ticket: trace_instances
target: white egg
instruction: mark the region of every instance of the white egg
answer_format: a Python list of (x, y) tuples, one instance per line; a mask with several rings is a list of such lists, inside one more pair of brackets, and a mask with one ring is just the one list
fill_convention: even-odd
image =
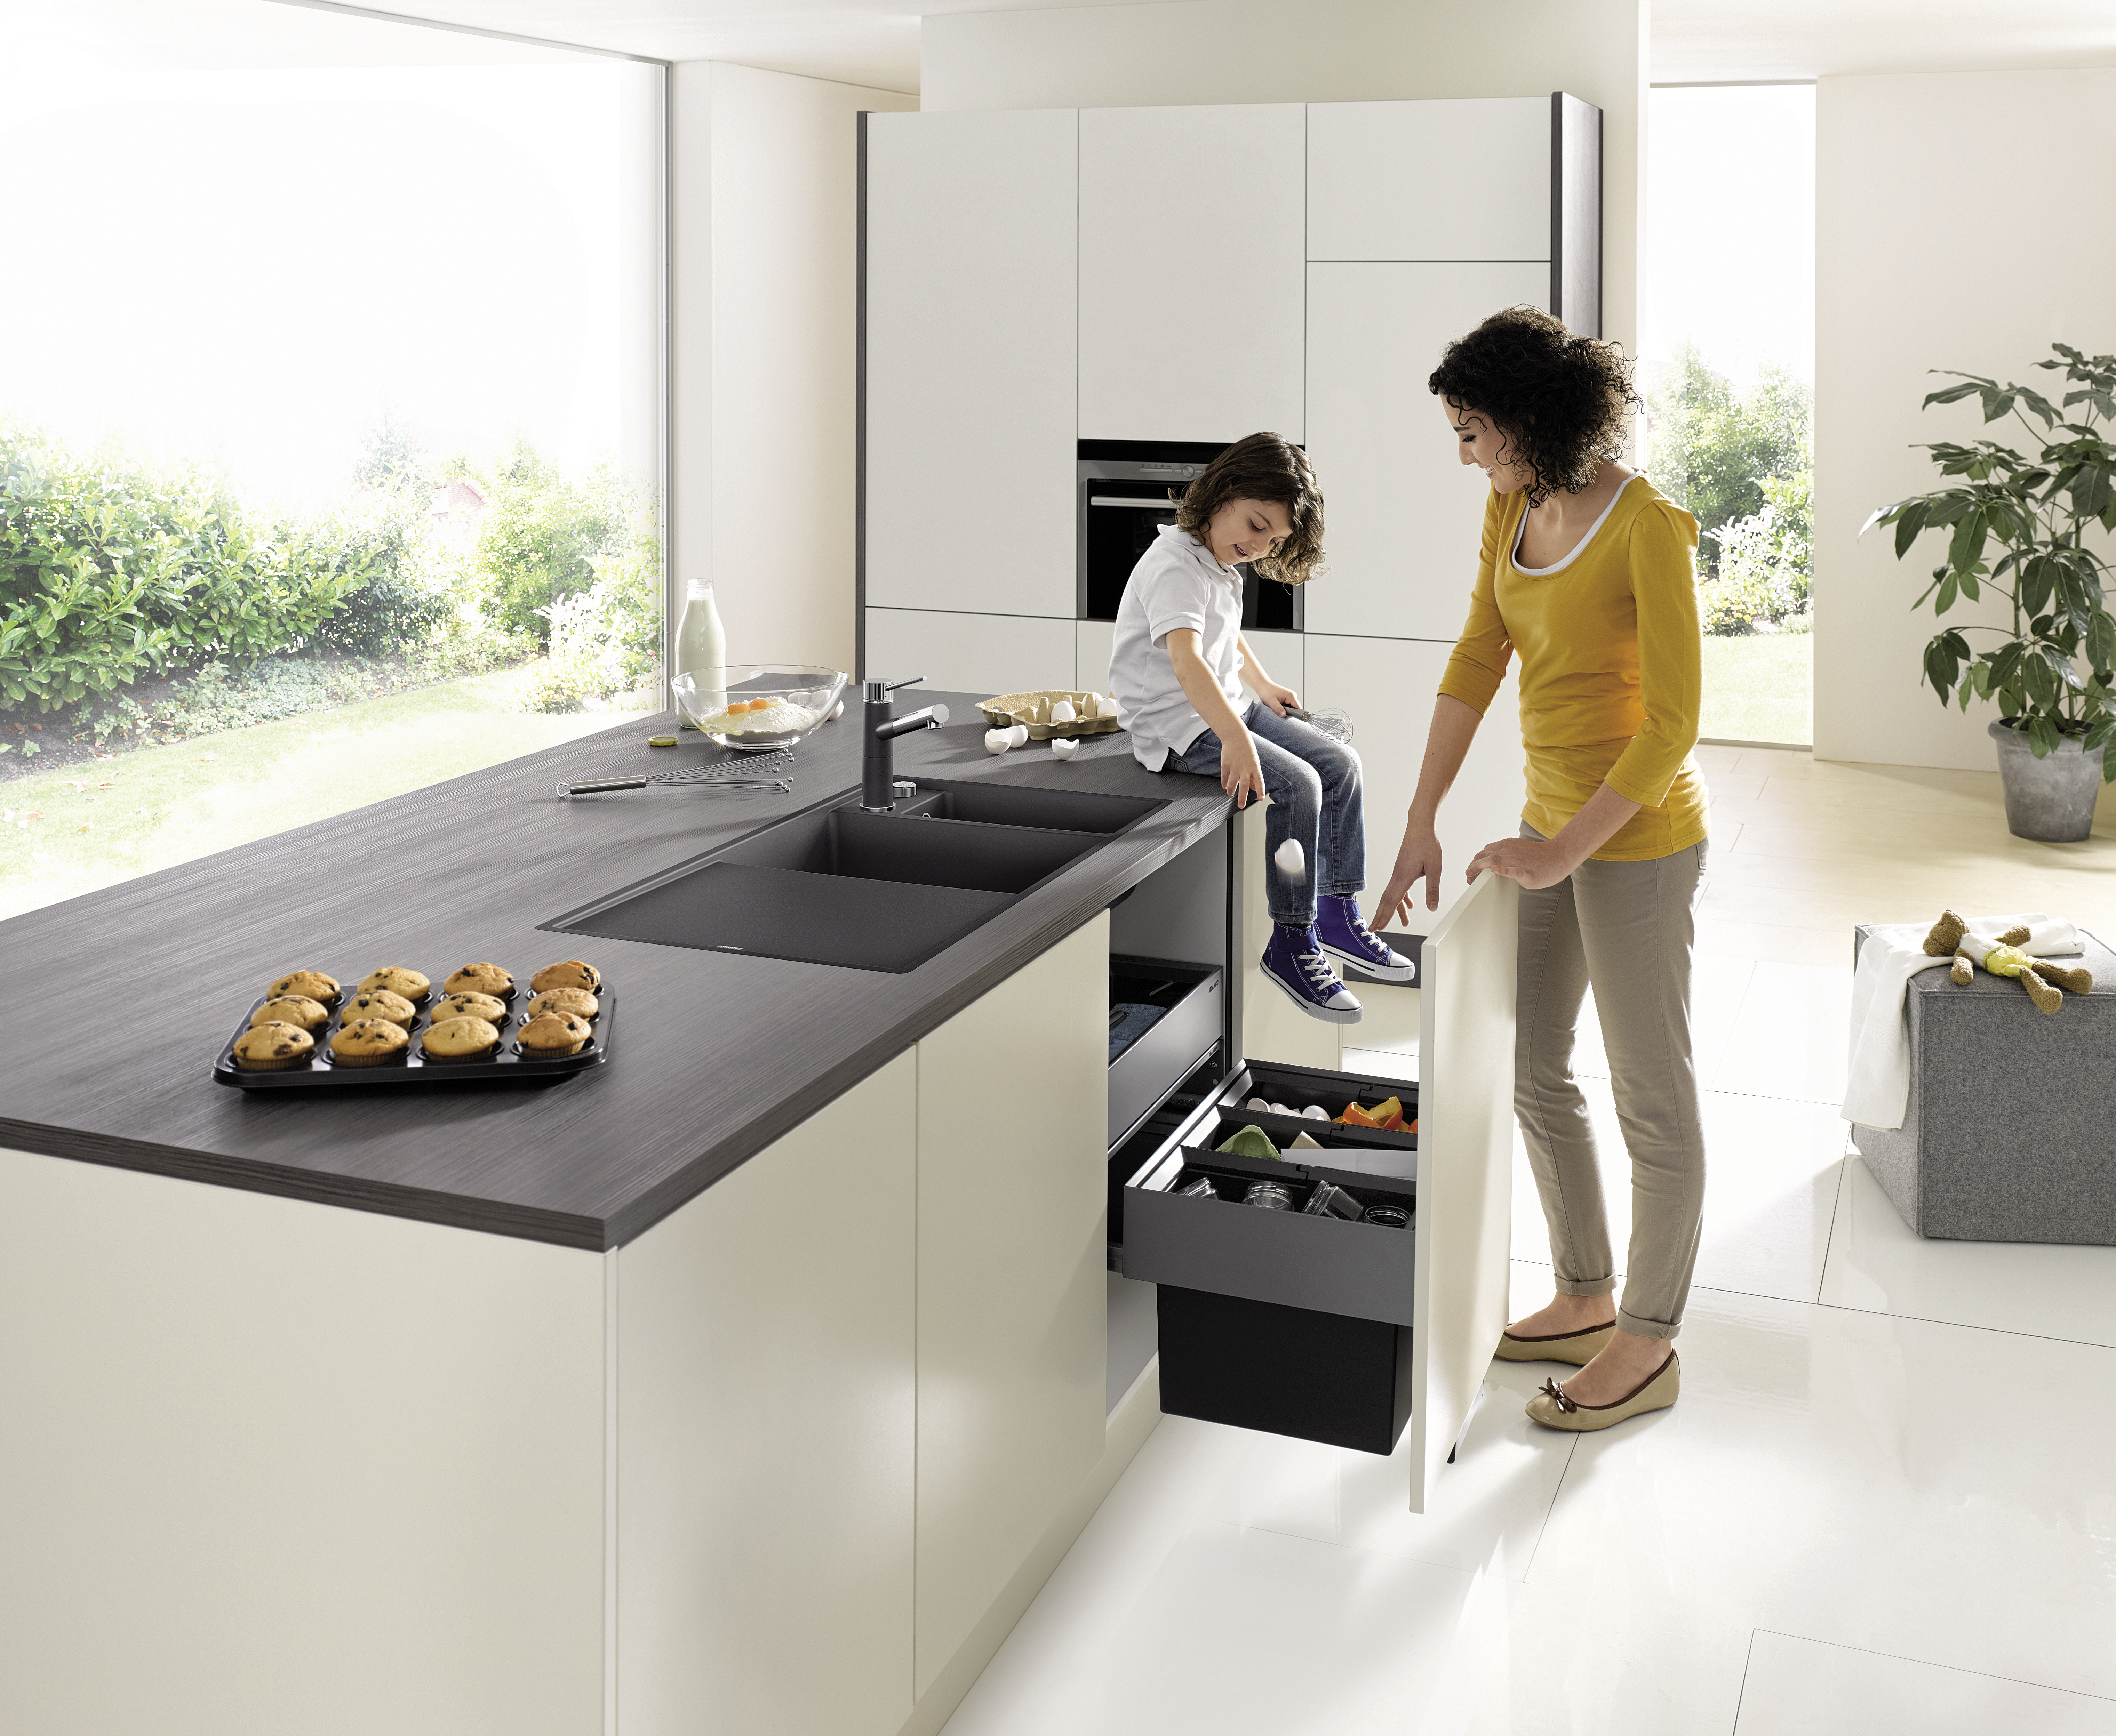
[(1301, 845), (1298, 840), (1288, 837), (1275, 852), (1274, 860), (1281, 875), (1289, 880), (1297, 883), (1304, 881), (1306, 875), (1304, 853)]
[(984, 746), (987, 753), (995, 755), (1004, 754), (1014, 745), (1011, 731), (1003, 730), (988, 730), (984, 735)]
[(1076, 754), (1079, 746), (1077, 740), (1065, 737), (1052, 737), (1049, 742), (1049, 746), (1053, 755), (1060, 760), (1070, 760)]
[(1099, 692), (1089, 694), (1088, 700), (1086, 715), (1092, 718), (1114, 714), (1114, 705)]
[(1312, 1105), (1304, 1108), (1301, 1112), (1302, 1117), (1327, 1122), (1330, 1118), (1327, 1111), (1319, 1105)]
[(1050, 721), (1054, 723), (1069, 723), (1074, 721), (1079, 714), (1070, 700), (1060, 700), (1054, 703), (1051, 710)]

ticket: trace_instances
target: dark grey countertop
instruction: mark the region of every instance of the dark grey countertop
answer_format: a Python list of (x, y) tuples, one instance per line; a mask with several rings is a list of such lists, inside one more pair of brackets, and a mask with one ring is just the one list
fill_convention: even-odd
[[(899, 774), (1036, 784), (1167, 800), (1169, 806), (913, 971), (895, 976), (537, 930), (537, 924), (858, 783), (858, 705), (799, 750), (794, 795), (657, 788), (558, 801), (557, 780), (656, 773), (719, 755), (688, 733), (674, 751), (646, 745), (670, 718), (630, 715), (608, 731), (0, 923), (0, 1146), (587, 1249), (614, 1247), (637, 1236), (1028, 962), (1225, 819), (1230, 802), (1213, 782), (1144, 773), (1122, 733), (1088, 739), (1070, 763), (1033, 744), (996, 759), (984, 753), (975, 696), (941, 693), (959, 722), (897, 742)], [(349, 983), (382, 964), (407, 964), (439, 980), (466, 961), (491, 959), (518, 976), (568, 956), (596, 962), (621, 1000), (611, 1060), (564, 1082), (532, 1087), (247, 1092), (218, 1086), (209, 1076), (218, 1048), (274, 975), (312, 967)], [(67, 1011), (90, 1004), (122, 1007), (117, 1019)]]

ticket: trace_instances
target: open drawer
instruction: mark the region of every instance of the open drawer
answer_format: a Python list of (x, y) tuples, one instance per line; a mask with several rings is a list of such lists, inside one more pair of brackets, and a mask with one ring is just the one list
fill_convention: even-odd
[[(1413, 1082), (1249, 1060), (1142, 1160), (1122, 1187), (1120, 1271), (1156, 1284), (1162, 1401), (1166, 1412), (1386, 1454), (1407, 1431), (1408, 1508), (1419, 1513), (1471, 1413), (1507, 1313), (1517, 886), (1486, 872), (1453, 904), (1424, 942), (1419, 1004), (1420, 1080)], [(1227, 1200), (1172, 1196), (1188, 1166), (1281, 1177), (1301, 1187), (1330, 1179), (1361, 1201), (1394, 1194), (1414, 1213), (1407, 1232), (1355, 1224), (1322, 1224)], [(1345, 1127), (1271, 1109), (1370, 1107), (1395, 1095), (1406, 1114), (1402, 1132)], [(1215, 1150), (1243, 1125), (1260, 1128), (1285, 1156), (1276, 1163)], [(1304, 1131), (1323, 1149), (1292, 1149)]]
[[(1113, 1150), (1147, 1120), (1202, 1063), (1221, 1040), (1225, 1018), (1223, 972), (1217, 967), (1112, 954), (1110, 979), (1112, 1055), (1109, 1066), (1108, 1146)], [(1150, 1024), (1128, 1041), (1121, 1022), (1125, 1008), (1155, 1008)]]

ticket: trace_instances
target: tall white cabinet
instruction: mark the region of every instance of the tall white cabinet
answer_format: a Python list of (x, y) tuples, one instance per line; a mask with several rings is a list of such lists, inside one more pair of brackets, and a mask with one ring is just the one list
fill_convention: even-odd
[[(1269, 428), (1305, 444), (1327, 498), (1327, 570), (1305, 594), (1305, 631), (1258, 644), (1272, 673), (1314, 703), (1350, 711), (1369, 772), (1368, 886), (1387, 879), (1424, 742), (1433, 686), (1465, 616), (1488, 490), (1468, 471), (1426, 383), (1447, 343), (1499, 308), (1525, 303), (1555, 311), (1578, 332), (1599, 334), (1600, 111), (1562, 93), (1520, 98), (867, 117), (865, 160), (863, 533), (859, 599), (865, 668), (991, 692), (1105, 683), (1111, 627), (1075, 618), (1074, 465), (1079, 441), (1224, 442)], [(1443, 820), (1443, 844), (1469, 848), (1514, 829), (1522, 800), (1521, 751), (1511, 683), (1494, 704)]]
[(1300, 239), (1305, 181), (1306, 105), (1276, 104), (1088, 110), (1080, 113), (1079, 188), (1080, 439), (1226, 442), (1266, 428), (1297, 442), (1304, 439), (1304, 281)]

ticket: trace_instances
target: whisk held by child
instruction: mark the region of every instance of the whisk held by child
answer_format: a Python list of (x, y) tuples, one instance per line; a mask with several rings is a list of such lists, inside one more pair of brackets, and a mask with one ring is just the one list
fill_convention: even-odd
[[(1299, 716), (1299, 696), (1272, 680), (1241, 632), (1242, 563), (1286, 584), (1303, 584), (1318, 571), (1322, 548), (1323, 499), (1304, 453), (1276, 434), (1257, 433), (1229, 446), (1187, 487), (1174, 525), (1165, 526), (1132, 572), (1116, 622), (1111, 665), (1112, 687), (1136, 757), (1148, 769), (1216, 776), (1239, 806), (1267, 795), (1267, 849), (1281, 869), (1267, 878), (1274, 931), (1262, 962), (1265, 974), (1310, 1016), (1334, 1023), (1357, 1022), (1363, 1009), (1337, 976), (1341, 963), (1389, 983), (1414, 981), (1416, 967), (1375, 938), (1360, 919), (1355, 896), (1364, 887), (1364, 846), (1359, 756), (1350, 746)], [(1285, 872), (1284, 863), (1298, 860), (1303, 873)]]

